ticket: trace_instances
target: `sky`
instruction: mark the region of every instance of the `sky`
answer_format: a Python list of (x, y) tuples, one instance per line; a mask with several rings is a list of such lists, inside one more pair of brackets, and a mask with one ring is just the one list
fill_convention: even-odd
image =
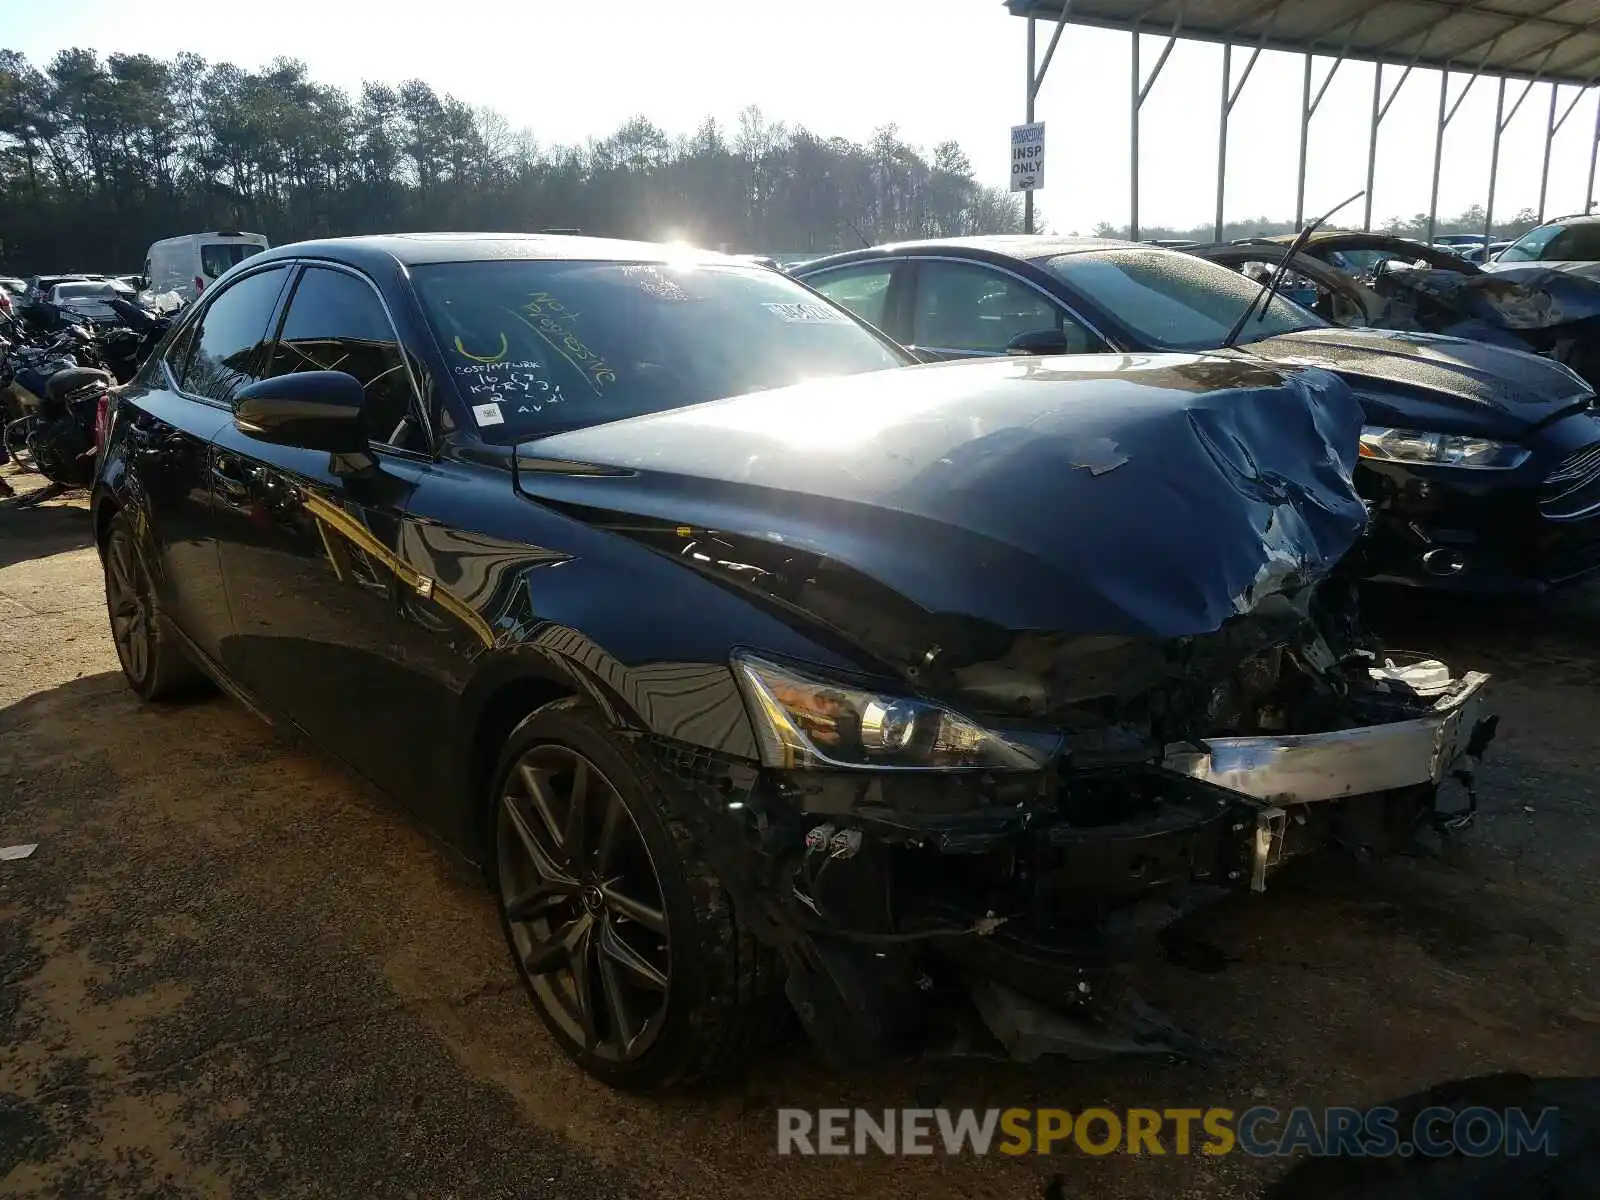
[[(958, 140), (983, 183), (1007, 184), (1010, 127), (1024, 118), (1026, 22), (1008, 15), (1000, 0), (380, 0), (156, 0), (0, 0), (0, 47), (20, 50), (40, 67), (66, 46), (170, 57), (183, 49), (250, 68), (284, 55), (303, 59), (314, 78), (354, 91), (365, 78), (394, 83), (416, 76), (468, 103), (496, 108), (543, 143), (583, 143), (642, 113), (671, 133), (687, 132), (709, 114), (731, 126), (741, 107), (757, 103), (767, 118), (861, 141), (889, 122), (913, 145)], [(1129, 34), (1068, 26), (1038, 97), (1036, 117), (1046, 123), (1045, 187), (1036, 198), (1047, 229), (1086, 233), (1098, 222), (1126, 223), (1129, 205)], [(1145, 104), (1141, 124), (1140, 203), (1142, 225), (1188, 226), (1214, 218), (1221, 47), (1180, 40)], [(1225, 211), (1228, 219), (1293, 215), (1302, 63), (1298, 56), (1264, 53), (1233, 112)], [(1307, 214), (1316, 214), (1364, 187), (1373, 65), (1347, 62), (1338, 71), (1312, 124), (1306, 194)], [(1375, 221), (1428, 209), (1440, 74), (1414, 70), (1382, 127), (1373, 200)], [(1449, 216), (1487, 198), (1497, 81), (1481, 78), (1468, 94), (1446, 135), (1438, 211)], [(1495, 214), (1536, 207), (1550, 87), (1536, 84), (1503, 134)], [(1587, 96), (1554, 141), (1547, 214), (1583, 210), (1597, 97)], [(1166, 38), (1146, 35), (1141, 59), (1148, 72)], [(1340, 215), (1339, 223), (1360, 224), (1360, 202)], [(1524, 85), (1511, 82), (1505, 98), (1508, 112)], [(1040, 23), (1040, 55), (1051, 27)], [(1318, 59), (1318, 82), (1332, 60)]]

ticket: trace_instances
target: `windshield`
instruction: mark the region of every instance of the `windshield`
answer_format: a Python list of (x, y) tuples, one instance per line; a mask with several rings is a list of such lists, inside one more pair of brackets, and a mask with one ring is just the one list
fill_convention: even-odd
[(219, 243), (201, 245), (201, 263), (204, 274), (210, 278), (217, 278), (233, 266), (250, 256), (260, 252), (262, 247), (254, 244), (240, 243), (225, 244)]
[[(1148, 348), (1175, 350), (1215, 349), (1222, 343), (1261, 285), (1230, 269), (1181, 252), (1127, 248), (1062, 255), (1049, 260), (1048, 269), (1123, 326)], [(1279, 295), (1266, 307), (1264, 318), (1259, 307), (1238, 336), (1241, 343), (1289, 332), (1326, 326), (1325, 321)]]
[(1503, 250), (1498, 256), (1497, 261), (1535, 261), (1541, 258), (1544, 249), (1555, 236), (1561, 232), (1562, 226), (1556, 225), (1548, 225), (1532, 230)]
[(105, 301), (116, 295), (126, 294), (129, 290), (125, 286), (106, 282), (63, 283), (55, 288), (54, 295), (57, 302), (63, 302), (77, 300), (88, 300)]
[(504, 444), (576, 428), (820, 378), (898, 367), (912, 361), (843, 311), (776, 271), (750, 267), (544, 260), (463, 262), (414, 267), (414, 283), (457, 384), (485, 441)]

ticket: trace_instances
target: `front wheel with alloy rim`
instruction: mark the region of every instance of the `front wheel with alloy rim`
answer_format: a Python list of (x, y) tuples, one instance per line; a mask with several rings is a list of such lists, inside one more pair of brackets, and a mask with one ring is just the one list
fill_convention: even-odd
[(168, 627), (137, 546), (133, 526), (122, 512), (112, 518), (104, 551), (105, 593), (113, 640), (124, 675), (133, 691), (146, 701), (166, 700), (193, 691), (204, 681)]
[(595, 708), (570, 698), (540, 708), (513, 732), (501, 756), (494, 783), (492, 875), (508, 945), (539, 1014), (569, 1056), (588, 1072), (614, 1086), (639, 1089), (667, 1087), (729, 1072), (767, 1037), (783, 1002), (773, 960), (741, 925), (719, 880), (698, 855), (664, 788), (629, 742), (613, 733)]

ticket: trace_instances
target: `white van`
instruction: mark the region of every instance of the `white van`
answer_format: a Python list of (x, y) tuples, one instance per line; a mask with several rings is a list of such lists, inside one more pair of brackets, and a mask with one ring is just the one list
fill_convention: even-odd
[(143, 269), (151, 291), (157, 294), (174, 291), (191, 303), (213, 282), (230, 268), (250, 256), (268, 248), (270, 244), (264, 235), (234, 230), (224, 230), (178, 236), (157, 241), (149, 249)]

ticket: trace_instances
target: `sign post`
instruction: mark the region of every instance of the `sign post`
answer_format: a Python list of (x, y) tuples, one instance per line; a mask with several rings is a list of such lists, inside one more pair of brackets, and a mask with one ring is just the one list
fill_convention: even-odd
[(1032, 233), (1032, 193), (1043, 186), (1044, 172), (1044, 122), (1031, 122), (1011, 127), (1011, 153), (1010, 192), (1026, 192), (1027, 232)]

